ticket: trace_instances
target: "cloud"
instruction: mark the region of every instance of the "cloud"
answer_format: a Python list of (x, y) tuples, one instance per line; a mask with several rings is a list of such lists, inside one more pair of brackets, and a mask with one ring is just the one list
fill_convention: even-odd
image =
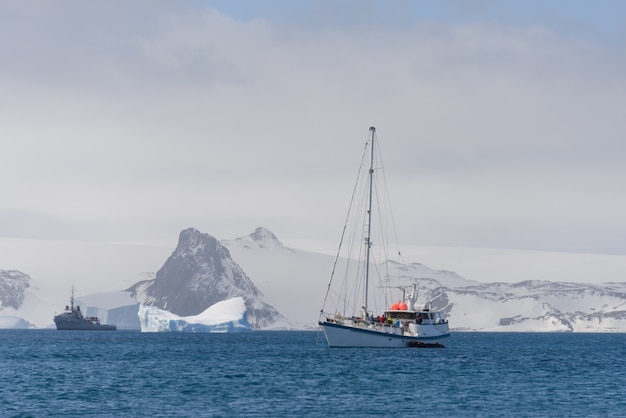
[[(283, 19), (235, 19), (199, 3), (149, 2), (73, 2), (22, 4), (3, 2), (0, 51), (7, 59), (0, 72), (0, 110), (3, 114), (0, 176), (15, 179), (0, 185), (5, 223), (0, 234), (37, 234), (32, 228), (7, 226), (18, 212), (45, 223), (64, 218), (68, 228), (41, 228), (56, 236), (73, 229), (79, 234), (134, 239), (178, 234), (176, 229), (194, 226), (223, 238), (242, 235), (261, 224), (288, 238), (331, 239), (337, 236), (368, 127), (376, 125), (385, 154), (388, 182), (398, 185), (391, 195), (404, 228), (401, 239), (417, 244), (514, 247), (621, 253), (626, 250), (614, 237), (624, 231), (623, 167), (625, 123), (621, 114), (626, 96), (623, 54), (593, 38), (567, 36), (545, 25), (511, 25), (496, 21), (420, 21), (362, 26), (372, 19), (366, 5), (352, 25), (324, 18), (336, 10), (331, 2), (315, 3), (316, 13), (304, 26)], [(384, 22), (393, 22), (391, 11)]]

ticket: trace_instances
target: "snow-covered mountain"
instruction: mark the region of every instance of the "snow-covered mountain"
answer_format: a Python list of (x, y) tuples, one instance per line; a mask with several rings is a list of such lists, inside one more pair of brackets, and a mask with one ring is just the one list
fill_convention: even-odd
[(30, 323), (19, 316), (9, 314), (9, 309), (16, 311), (22, 306), (25, 296), (26, 291), (30, 286), (30, 277), (22, 272), (15, 270), (0, 270), (0, 312), (5, 311), (5, 315), (0, 315), (0, 328), (28, 328)]
[(231, 258), (229, 250), (211, 235), (189, 228), (181, 232), (177, 247), (153, 279), (139, 282), (127, 289), (138, 302), (148, 306), (155, 306), (179, 316), (197, 315), (216, 303), (239, 296), (243, 298), (247, 307), (246, 320), (256, 329), (285, 327), (289, 325), (286, 319), (271, 305), (263, 301), (263, 295), (237, 263)]
[(20, 271), (14, 270), (0, 270), (0, 328), (31, 328), (41, 326), (44, 324), (52, 323), (52, 317), (54, 310), (51, 305), (43, 300), (41, 292), (36, 286), (33, 286), (33, 280), (26, 274)]
[(230, 240), (222, 240), (221, 243), (229, 248), (243, 248), (251, 250), (257, 249), (272, 249), (285, 250), (290, 252), (294, 251), (285, 247), (271, 231), (263, 227), (258, 227), (250, 235)]
[(0, 309), (9, 307), (17, 310), (22, 304), (24, 300), (26, 291), (30, 286), (31, 279), (28, 275), (16, 270), (0, 270)]
[(231, 240), (222, 240), (223, 244), (228, 248), (233, 258), (251, 278), (265, 296), (265, 300), (274, 306), (293, 324), (299, 328), (317, 328), (317, 322), (333, 258), (327, 255), (291, 249), (283, 245), (272, 232), (264, 228), (258, 228), (249, 235)]
[[(298, 328), (315, 329), (333, 262), (333, 256), (298, 250), (284, 246), (272, 232), (264, 228), (258, 228), (249, 235), (235, 239), (219, 241), (194, 229), (182, 230), (177, 247), (156, 274), (143, 273), (139, 282), (125, 291), (112, 288), (111, 292), (77, 297), (77, 301), (90, 313), (103, 317), (104, 322), (117, 323), (119, 328), (139, 328), (138, 311), (140, 302), (167, 310), (181, 317), (197, 315), (213, 304), (239, 296), (246, 301), (247, 318), (256, 330), (287, 326), (286, 321)], [(444, 310), (453, 330), (510, 331), (626, 332), (626, 282), (597, 284), (539, 281), (524, 281), (517, 283), (484, 283), (468, 280), (453, 272), (433, 269), (418, 263), (389, 263), (389, 278), (398, 289), (419, 282), (420, 302), (432, 301), (433, 308)], [(49, 303), (36, 286), (37, 281), (20, 272), (0, 271), (0, 327), (52, 326), (52, 314), (60, 302)], [(378, 304), (375, 309), (381, 310), (386, 307)]]
[[(626, 283), (583, 284), (579, 283), (536, 281), (525, 281), (517, 283), (482, 283), (466, 279), (454, 272), (443, 270), (434, 270), (417, 262), (404, 264), (389, 262), (389, 278), (398, 289), (405, 288), (419, 282), (420, 297), (417, 303), (431, 301), (433, 308), (444, 310), (453, 330), (484, 331), (565, 331), (588, 332), (626, 332)], [(267, 230), (260, 228), (248, 236), (224, 242), (235, 259), (265, 293), (268, 300), (282, 312), (294, 323), (302, 327), (315, 327), (334, 257), (286, 248)], [(381, 311), (386, 307), (380, 304), (374, 308)], [(340, 260), (337, 270), (343, 268)], [(401, 289), (396, 297), (401, 298)]]
[(485, 331), (565, 331), (588, 332), (626, 332), (626, 283), (607, 283), (599, 285), (559, 282), (537, 281), (525, 281), (517, 283), (493, 283), (479, 284), (462, 288), (442, 288), (433, 290), (441, 294), (439, 307), (447, 303), (444, 307), (449, 313), (450, 324), (459, 329)]

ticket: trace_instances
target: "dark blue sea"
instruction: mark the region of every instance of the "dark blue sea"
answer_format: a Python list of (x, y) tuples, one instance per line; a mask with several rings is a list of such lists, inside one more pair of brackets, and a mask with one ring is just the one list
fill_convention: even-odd
[(626, 416), (626, 334), (516, 333), (453, 333), (445, 348), (375, 349), (329, 349), (321, 332), (263, 332), (228, 334), (145, 333), (129, 331), (101, 332), (41, 330), (1, 330), (0, 335), (0, 417), (83, 417), (262, 416), (269, 417), (292, 416), (406, 417), (413, 416), (508, 416)]

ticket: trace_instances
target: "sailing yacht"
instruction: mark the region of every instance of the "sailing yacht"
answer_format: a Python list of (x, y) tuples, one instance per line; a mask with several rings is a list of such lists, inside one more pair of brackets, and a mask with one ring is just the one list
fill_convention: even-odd
[[(375, 145), (376, 129), (371, 126), (363, 155), (356, 186), (351, 199), (345, 224), (318, 322), (330, 347), (443, 347), (441, 341), (450, 335), (448, 323), (441, 311), (433, 309), (435, 300), (426, 301), (423, 305), (418, 305), (419, 293), (419, 279), (407, 283), (406, 278), (395, 280), (389, 276), (389, 248), (385, 243), (393, 222), (384, 217), (383, 209), (390, 206), (382, 201), (388, 200), (380, 183), (377, 173), (383, 171), (382, 158)], [(358, 244), (351, 247), (343, 243), (349, 241), (350, 236), (357, 238)], [(401, 292), (400, 300), (394, 299), (394, 292)], [(375, 214), (380, 218), (373, 222)], [(378, 236), (374, 242), (374, 233)], [(380, 256), (375, 250), (381, 250)], [(372, 279), (378, 277), (378, 282)]]

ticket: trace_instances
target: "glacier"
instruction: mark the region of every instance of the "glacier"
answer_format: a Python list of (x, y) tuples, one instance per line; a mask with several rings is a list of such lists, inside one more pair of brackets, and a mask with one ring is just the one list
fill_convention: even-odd
[(248, 323), (245, 317), (246, 309), (245, 303), (243, 297), (235, 297), (217, 303), (211, 306), (201, 313), (196, 315), (182, 317), (165, 310), (160, 309), (154, 306), (147, 306), (143, 304), (139, 305), (138, 315), (141, 328), (141, 332), (198, 332), (211, 333), (244, 332), (253, 330), (252, 326)]

